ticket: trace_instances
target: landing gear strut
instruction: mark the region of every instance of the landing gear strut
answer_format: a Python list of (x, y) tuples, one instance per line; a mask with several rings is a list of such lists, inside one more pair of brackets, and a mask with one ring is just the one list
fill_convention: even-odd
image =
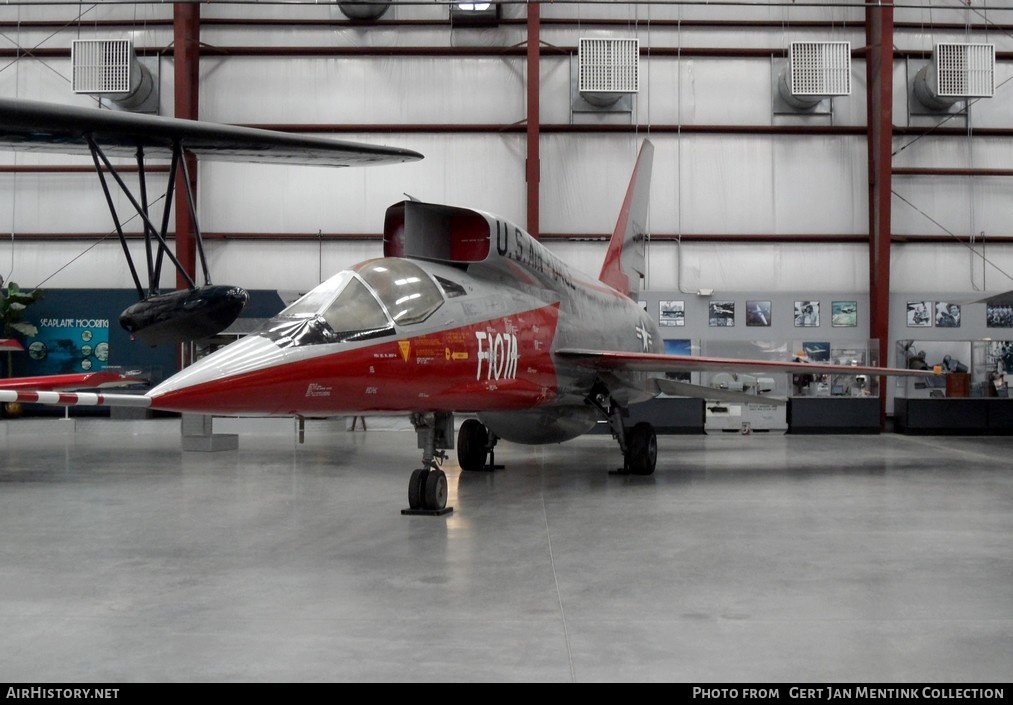
[(453, 413), (433, 413), (429, 414), (413, 413), (410, 418), (418, 436), (418, 447), (423, 450), (422, 467), (413, 471), (410, 478), (408, 490), (409, 508), (402, 510), (402, 514), (439, 516), (452, 512), (453, 507), (446, 507), (448, 488), (446, 474), (438, 467), (447, 457), (445, 450), (453, 448)]
[[(458, 444), (457, 449), (458, 461), (462, 469), (466, 471), (490, 471), (504, 467), (496, 465), (494, 451), (498, 438), (493, 434), (479, 421), (475, 419), (467, 419), (461, 426), (458, 436)], [(490, 461), (486, 463), (487, 456)]]
[(628, 410), (622, 407), (609, 397), (605, 390), (590, 394), (587, 401), (598, 409), (608, 421), (613, 436), (618, 442), (624, 457), (624, 467), (609, 474), (650, 476), (655, 470), (657, 455), (657, 438), (653, 426), (647, 422), (636, 423), (631, 429), (627, 429), (624, 420), (628, 415)]

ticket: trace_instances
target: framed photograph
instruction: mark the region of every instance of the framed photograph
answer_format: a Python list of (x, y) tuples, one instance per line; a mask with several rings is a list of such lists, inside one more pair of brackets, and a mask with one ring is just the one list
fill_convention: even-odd
[(986, 323), (988, 328), (1013, 328), (1013, 306), (1010, 305), (986, 304)]
[(734, 326), (735, 310), (735, 301), (711, 301), (709, 304), (709, 325), (712, 327), (729, 327)]
[(771, 325), (771, 301), (746, 301), (746, 326), (767, 327)]
[(960, 327), (961, 313), (961, 308), (959, 304), (939, 301), (935, 305), (935, 327), (955, 328)]
[(685, 301), (663, 300), (659, 302), (659, 326), (685, 326)]
[(794, 323), (795, 327), (819, 327), (820, 323), (820, 305), (819, 301), (796, 301), (794, 305)]
[(932, 302), (928, 301), (907, 301), (906, 318), (908, 327), (932, 327), (932, 317), (931, 312), (932, 306)]
[(857, 301), (832, 301), (831, 322), (832, 327), (857, 327)]

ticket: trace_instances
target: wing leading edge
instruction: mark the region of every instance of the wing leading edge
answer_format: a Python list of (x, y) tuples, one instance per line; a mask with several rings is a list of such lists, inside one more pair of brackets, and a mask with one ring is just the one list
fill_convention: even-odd
[[(808, 374), (837, 374), (883, 376), (929, 377), (941, 373), (937, 370), (931, 371), (865, 366), (839, 365), (803, 362), (740, 359), (736, 358), (703, 357), (579, 349), (562, 349), (555, 352), (559, 358), (570, 361), (580, 366), (613, 374), (625, 372), (651, 373), (724, 372), (746, 373), (753, 372)], [(660, 391), (685, 396), (725, 399), (732, 401), (745, 400), (737, 396), (733, 398), (717, 396), (718, 390), (685, 383), (678, 383), (659, 377), (650, 380)], [(752, 396), (749, 400), (756, 401), (758, 397)]]
[(421, 160), (423, 155), (410, 150), (253, 128), (17, 99), (0, 99), (0, 147), (17, 150), (79, 154), (89, 154), (87, 134), (110, 156), (133, 158), (140, 146), (151, 156), (170, 156), (175, 142), (206, 160), (236, 161), (341, 167), (400, 163)]

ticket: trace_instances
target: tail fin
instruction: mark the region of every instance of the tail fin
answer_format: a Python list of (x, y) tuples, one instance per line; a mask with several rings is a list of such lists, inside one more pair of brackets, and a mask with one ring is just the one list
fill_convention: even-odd
[(599, 277), (600, 281), (625, 294), (632, 296), (640, 290), (646, 273), (647, 216), (654, 147), (650, 141), (645, 140), (639, 154)]

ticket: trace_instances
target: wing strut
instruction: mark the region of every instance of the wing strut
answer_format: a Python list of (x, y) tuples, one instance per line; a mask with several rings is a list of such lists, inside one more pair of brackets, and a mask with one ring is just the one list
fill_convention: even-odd
[(90, 135), (86, 135), (95, 167), (118, 235), (120, 240), (127, 263), (138, 293), (139, 298), (144, 298), (145, 294), (132, 259), (112, 197), (99, 160), (100, 151)]
[[(195, 232), (195, 237), (199, 256), (206, 285), (211, 285), (210, 277), (205, 255), (203, 243), (203, 239), (196, 213), (196, 207), (194, 195), (192, 189), (187, 160), (182, 154), (179, 160), (182, 167), (187, 202), (192, 224)], [(174, 144), (174, 153), (181, 149), (179, 143)]]
[[(148, 295), (156, 293), (163, 255), (167, 255), (192, 291), (196, 286), (193, 277), (184, 269), (167, 244), (168, 221), (176, 176), (181, 164), (186, 186), (188, 211), (194, 224), (200, 259), (206, 284), (211, 284), (195, 207), (195, 202), (189, 180), (182, 147), (177, 141), (173, 145), (172, 158), (163, 207), (163, 217), (160, 230), (155, 227), (148, 215), (146, 180), (143, 149), (138, 148), (136, 155), (139, 168), (141, 203), (131, 192), (114, 166), (90, 134), (85, 134), (86, 139), (119, 237), (140, 298), (146, 297), (136, 271), (102, 166), (109, 172), (144, 224), (149, 276)], [(159, 246), (157, 260), (153, 265), (150, 238), (151, 234), (158, 240)]]

